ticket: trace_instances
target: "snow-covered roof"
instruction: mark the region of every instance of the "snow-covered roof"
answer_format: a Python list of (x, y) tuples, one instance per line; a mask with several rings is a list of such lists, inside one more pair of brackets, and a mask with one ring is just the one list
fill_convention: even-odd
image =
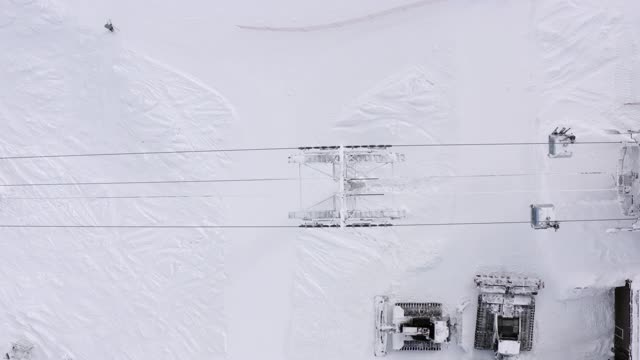
[(498, 353), (504, 355), (516, 355), (520, 353), (520, 344), (518, 341), (510, 340), (501, 340), (498, 345)]
[(434, 342), (438, 343), (442, 343), (446, 342), (446, 341), (449, 336), (449, 329), (446, 322), (444, 321), (436, 321), (434, 325), (435, 325), (434, 334)]

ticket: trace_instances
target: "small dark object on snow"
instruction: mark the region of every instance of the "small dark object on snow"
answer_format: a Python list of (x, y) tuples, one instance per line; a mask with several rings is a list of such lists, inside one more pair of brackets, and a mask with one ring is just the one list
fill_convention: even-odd
[(114, 32), (114, 27), (110, 19), (109, 21), (103, 26), (111, 32)]

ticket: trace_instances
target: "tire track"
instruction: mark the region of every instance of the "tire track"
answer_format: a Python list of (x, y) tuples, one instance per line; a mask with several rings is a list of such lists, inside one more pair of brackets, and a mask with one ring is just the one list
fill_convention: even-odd
[(404, 5), (391, 8), (377, 12), (371, 13), (365, 15), (336, 21), (327, 23), (304, 26), (268, 26), (246, 25), (237, 25), (238, 28), (246, 30), (277, 32), (311, 32), (335, 29), (359, 24), (376, 20), (403, 12), (423, 7), (436, 2), (436, 0), (422, 0)]

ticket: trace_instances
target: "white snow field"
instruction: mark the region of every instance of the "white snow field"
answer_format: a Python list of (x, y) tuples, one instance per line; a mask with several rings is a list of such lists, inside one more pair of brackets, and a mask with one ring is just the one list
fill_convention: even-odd
[[(640, 37), (640, 3), (634, 0), (526, 1), (488, 0), (273, 0), (269, 1), (1, 0), (0, 5), (0, 156), (100, 153), (357, 144), (540, 142), (557, 126), (571, 126), (579, 141), (621, 141), (604, 130), (640, 128)], [(32, 359), (230, 359), (373, 359), (373, 296), (385, 294), (397, 300), (441, 301), (450, 312), (466, 301), (461, 345), (430, 353), (389, 353), (388, 359), (493, 359), (493, 353), (473, 350), (476, 303), (475, 273), (499, 271), (539, 276), (547, 284), (537, 297), (534, 350), (520, 359), (610, 359), (614, 330), (612, 288), (640, 274), (640, 238), (637, 232), (606, 233), (627, 221), (562, 223), (560, 231), (533, 231), (528, 224), (341, 229), (64, 228), (0, 227), (0, 355), (18, 340), (33, 344)], [(112, 182), (297, 177), (298, 168), (287, 163), (288, 151), (0, 159), (0, 225), (298, 225), (286, 215), (300, 206), (298, 182), (116, 184)], [(530, 203), (554, 203), (560, 219), (621, 218), (613, 181), (620, 144), (574, 145), (572, 159), (548, 159), (545, 145), (396, 148), (407, 156), (393, 178), (376, 185), (409, 213), (406, 223), (527, 221)], [(326, 196), (324, 187), (307, 182), (303, 190), (306, 204)], [(114, 22), (114, 34), (102, 27), (109, 18)]]

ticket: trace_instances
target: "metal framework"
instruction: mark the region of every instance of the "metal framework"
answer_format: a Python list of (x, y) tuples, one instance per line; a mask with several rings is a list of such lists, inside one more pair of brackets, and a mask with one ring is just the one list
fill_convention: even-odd
[[(300, 153), (289, 156), (289, 163), (298, 164), (301, 173), (304, 166), (331, 178), (338, 186), (335, 193), (311, 206), (289, 213), (289, 218), (302, 220), (301, 227), (354, 227), (391, 226), (391, 221), (405, 217), (405, 211), (391, 208), (363, 209), (359, 208), (358, 199), (368, 196), (381, 196), (385, 194), (374, 194), (366, 192), (368, 182), (378, 180), (370, 174), (383, 167), (392, 166), (394, 163), (404, 161), (404, 155), (390, 151), (390, 145), (357, 145), (353, 146), (335, 146), (303, 147), (299, 148)], [(302, 189), (302, 176), (300, 180)]]
[(640, 182), (639, 178), (640, 168), (640, 146), (636, 143), (627, 143), (622, 148), (620, 158), (618, 163), (617, 180), (617, 187), (619, 199), (622, 207), (623, 214), (627, 216), (638, 216), (640, 213)]
[(637, 135), (640, 131), (632, 131), (628, 131), (632, 141), (624, 143), (620, 153), (617, 170), (616, 183), (617, 192), (623, 215), (637, 218), (637, 220), (632, 226), (609, 229), (609, 232), (640, 232), (640, 145), (634, 135)]

